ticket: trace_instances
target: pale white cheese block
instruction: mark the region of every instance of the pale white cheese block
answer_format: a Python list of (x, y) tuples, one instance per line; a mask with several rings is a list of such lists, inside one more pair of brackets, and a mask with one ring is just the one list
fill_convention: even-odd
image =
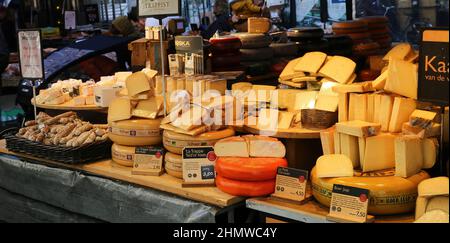
[(244, 136), (244, 138), (248, 144), (250, 157), (262, 157), (277, 158), (281, 158), (285, 157), (286, 151), (285, 147), (278, 139), (264, 136), (253, 136)]
[(338, 154), (332, 154), (330, 155), (324, 155), (318, 158), (316, 165), (316, 171), (318, 178), (323, 178), (344, 177), (353, 177), (353, 166), (352, 162), (346, 155)]
[(402, 124), (408, 121), (411, 114), (416, 108), (416, 101), (413, 99), (407, 98), (395, 97), (392, 110), (391, 118), (389, 124), (389, 132), (394, 133), (398, 133), (402, 131)]
[(249, 149), (247, 143), (245, 139), (241, 137), (230, 137), (218, 141), (214, 146), (214, 151), (217, 156), (222, 157), (249, 157)]
[(421, 139), (416, 136), (398, 136), (395, 141), (395, 175), (401, 177), (406, 178), (416, 174), (422, 169), (423, 165), (423, 161), (422, 144)]
[(421, 182), (418, 186), (418, 196), (423, 197), (444, 196), (448, 196), (449, 194), (449, 177), (445, 177), (441, 176), (443, 177), (437, 177), (428, 179)]
[(424, 215), (414, 222), (415, 223), (449, 223), (449, 214), (441, 210), (435, 210), (427, 212)]

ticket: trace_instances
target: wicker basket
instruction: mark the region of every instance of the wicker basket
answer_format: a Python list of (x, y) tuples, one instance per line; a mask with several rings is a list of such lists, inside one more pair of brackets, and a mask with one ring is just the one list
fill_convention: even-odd
[(304, 128), (313, 129), (325, 129), (330, 127), (334, 125), (338, 120), (338, 113), (336, 112), (332, 112), (320, 110), (312, 109), (304, 109), (302, 110), (301, 111), (301, 118), (302, 124)]

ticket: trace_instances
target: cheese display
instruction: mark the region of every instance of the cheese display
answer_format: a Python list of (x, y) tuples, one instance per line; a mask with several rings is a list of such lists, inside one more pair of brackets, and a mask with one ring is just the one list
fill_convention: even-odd
[(340, 133), (346, 134), (358, 137), (365, 137), (374, 136), (379, 134), (381, 129), (381, 125), (376, 123), (372, 123), (358, 120), (354, 120), (352, 121), (342, 122), (336, 123), (336, 131)]
[(127, 98), (118, 98), (111, 102), (111, 103), (108, 110), (108, 123), (118, 121), (130, 119), (132, 115), (131, 114), (131, 103), (129, 99)]
[(427, 212), (422, 216), (413, 223), (449, 223), (449, 214), (441, 210), (435, 210)]
[(362, 168), (363, 172), (367, 172), (388, 169), (395, 167), (395, 140), (396, 136), (391, 134), (382, 134), (366, 138), (366, 148), (364, 158), (364, 163), (362, 164)]
[(414, 126), (424, 128), (431, 126), (437, 115), (435, 112), (422, 110), (414, 110), (410, 116), (409, 118), (409, 122), (411, 126)]
[(231, 195), (238, 196), (250, 197), (254, 197), (265, 196), (273, 193), (275, 189), (275, 180), (260, 181), (256, 182), (246, 181), (240, 181), (228, 179), (219, 175), (216, 176), (215, 182), (218, 189)]
[(449, 196), (449, 178), (447, 177), (436, 177), (424, 181), (419, 184), (418, 189), (418, 195), (421, 197), (445, 196)]
[(408, 62), (395, 59), (391, 58), (389, 62), (388, 71), (386, 82), (384, 90), (410, 98), (417, 99), (418, 81), (418, 69), (417, 65)]
[(393, 133), (397, 133), (402, 131), (402, 125), (409, 120), (411, 114), (416, 108), (416, 101), (412, 99), (397, 97), (395, 97), (392, 110), (391, 118), (389, 124), (389, 132)]
[(422, 143), (419, 137), (413, 136), (400, 136), (395, 139), (395, 175), (401, 177), (409, 177), (417, 173), (421, 170), (423, 166), (423, 162)]
[(271, 27), (270, 21), (268, 18), (256, 17), (252, 17), (248, 18), (248, 33), (267, 33), (270, 29), (270, 25)]
[(215, 168), (217, 173), (221, 176), (230, 179), (242, 181), (262, 181), (275, 179), (278, 167), (287, 167), (287, 163), (286, 159), (282, 158), (253, 158), (231, 157), (219, 157), (216, 162)]
[(247, 135), (242, 137), (246, 140), (248, 145), (250, 157), (265, 157), (278, 158), (282, 158), (286, 155), (286, 150), (284, 146), (278, 139), (269, 137), (261, 136), (257, 136)]
[(326, 62), (324, 66), (320, 69), (319, 73), (336, 81), (340, 83), (347, 84), (354, 72), (356, 67), (356, 64), (351, 60), (345, 57), (337, 56), (333, 56), (330, 60)]
[(400, 43), (393, 47), (383, 58), (384, 61), (388, 61), (391, 59), (405, 60), (405, 59), (411, 52), (413, 50), (411, 45), (407, 43)]
[(160, 127), (161, 119), (157, 119), (153, 120), (149, 119), (131, 119), (129, 120), (124, 120), (111, 122), (109, 125), (110, 126), (108, 134), (109, 138), (115, 143), (120, 145), (131, 146), (156, 145), (160, 144), (162, 140), (161, 136)]
[(316, 167), (317, 177), (319, 178), (342, 177), (353, 177), (353, 164), (351, 160), (345, 155), (339, 154), (333, 154), (331, 155), (324, 155), (318, 158), (316, 163)]
[(319, 69), (322, 67), (325, 62), (327, 58), (327, 54), (320, 52), (309, 52), (304, 55), (299, 61), (296, 65), (294, 69), (295, 71), (299, 72), (318, 73)]
[(112, 149), (111, 147), (112, 156), (112, 160), (116, 163), (122, 166), (128, 167), (132, 167), (134, 163), (134, 159), (136, 155), (136, 147), (117, 145), (119, 144), (113, 144)]
[(177, 178), (182, 179), (182, 156), (180, 155), (168, 152), (165, 155), (164, 160), (165, 164), (164, 166), (166, 173), (172, 176)]

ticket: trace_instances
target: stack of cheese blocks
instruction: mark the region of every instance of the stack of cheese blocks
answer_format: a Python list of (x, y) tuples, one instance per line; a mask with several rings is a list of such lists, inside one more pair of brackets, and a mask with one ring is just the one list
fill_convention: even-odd
[(449, 223), (449, 177), (437, 177), (422, 181), (418, 186), (418, 197), (416, 202), (415, 223)]
[(342, 154), (349, 158), (352, 164), (347, 173), (351, 177), (354, 168), (361, 168), (362, 172), (369, 172), (395, 168), (395, 175), (400, 177), (407, 178), (419, 173), (422, 169), (432, 168), (435, 164), (439, 146), (437, 138), (440, 134), (440, 124), (435, 122), (437, 113), (417, 109), (417, 65), (404, 60), (410, 52), (398, 52), (395, 47), (392, 52), (388, 53), (389, 61), (387, 69), (377, 81), (336, 86), (331, 89), (339, 94), (339, 123), (333, 128), (321, 133), (322, 143), (324, 154)]
[(260, 136), (246, 135), (248, 136), (226, 138), (217, 142), (214, 147), (214, 151), (218, 158), (216, 162), (215, 169), (217, 173), (216, 180), (216, 186), (222, 191), (235, 196), (255, 197), (268, 195), (274, 192), (275, 186), (275, 181), (278, 167), (286, 167), (288, 162), (284, 158), (287, 151), (281, 142), (274, 138)]
[(114, 143), (112, 150), (112, 160), (120, 165), (131, 167), (137, 154), (137, 150), (139, 146), (152, 146), (161, 144), (161, 132), (159, 127), (161, 122), (161, 118), (157, 118), (162, 115), (163, 100), (154, 95), (154, 83), (153, 78), (156, 73), (147, 73), (142, 72), (136, 72), (128, 76), (125, 81), (125, 88), (120, 91), (121, 97), (114, 99), (109, 106), (108, 113), (109, 137)]
[(83, 83), (82, 80), (68, 79), (70, 80), (61, 80), (51, 85), (50, 89), (41, 90), (39, 94), (36, 98), (37, 104), (54, 105), (60, 105), (64, 104), (74, 106), (94, 105), (94, 87), (99, 86), (95, 84), (95, 82), (91, 80)]

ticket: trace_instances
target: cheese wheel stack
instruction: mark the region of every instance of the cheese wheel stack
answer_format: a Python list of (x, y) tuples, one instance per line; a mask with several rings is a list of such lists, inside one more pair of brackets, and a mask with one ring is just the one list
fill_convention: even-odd
[(383, 16), (370, 16), (361, 18), (358, 19), (366, 23), (367, 23), (368, 29), (369, 34), (370, 32), (370, 37), (373, 41), (377, 42), (382, 50), (386, 50), (390, 48), (392, 43), (392, 39), (390, 30), (388, 25), (389, 21), (387, 17)]
[(212, 65), (213, 71), (219, 72), (220, 71), (238, 70), (242, 69), (240, 66), (241, 59), (241, 55), (239, 51), (242, 45), (240, 39), (236, 37), (230, 36), (225, 36), (221, 37), (214, 37), (210, 39), (212, 58)]
[(326, 52), (328, 49), (328, 42), (323, 39), (324, 32), (321, 28), (315, 27), (295, 27), (297, 28), (292, 28), (287, 31), (288, 38), (297, 45), (298, 49), (298, 54), (299, 56), (303, 55), (308, 52), (319, 51)]
[(274, 192), (277, 167), (286, 167), (287, 163), (285, 157), (286, 150), (283, 144), (275, 138), (260, 136), (247, 135), (240, 137), (232, 137), (220, 140), (214, 145), (214, 151), (218, 157), (216, 164), (216, 170), (217, 174), (216, 181), (216, 186), (221, 190), (232, 195), (252, 197), (269, 195)]
[(243, 45), (240, 50), (241, 56), (241, 65), (245, 67), (247, 74), (255, 76), (263, 75), (270, 71), (270, 67), (272, 60), (274, 56), (274, 50), (269, 47), (271, 43), (271, 38), (268, 34), (262, 33), (238, 33), (233, 35), (238, 37), (241, 41)]
[[(333, 23), (332, 28), (335, 35), (344, 35), (348, 36), (352, 39), (353, 43), (353, 52), (355, 56), (360, 56), (364, 57), (377, 54), (380, 50), (380, 44), (372, 40), (371, 32), (369, 32), (369, 27), (368, 22), (358, 19), (359, 20), (345, 21), (337, 22)], [(374, 30), (374, 34), (378, 33), (378, 30)], [(379, 27), (376, 25), (370, 25), (372, 26)]]

